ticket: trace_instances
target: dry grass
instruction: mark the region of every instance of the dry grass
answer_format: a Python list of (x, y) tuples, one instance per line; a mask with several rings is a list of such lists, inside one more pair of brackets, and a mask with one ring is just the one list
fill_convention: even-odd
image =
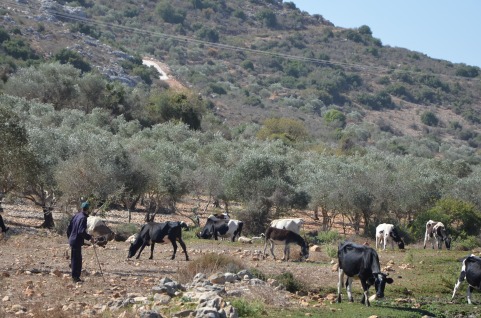
[(209, 253), (204, 255), (197, 259), (190, 261), (188, 265), (180, 269), (177, 274), (180, 283), (184, 283), (191, 282), (194, 277), (197, 273), (203, 273), (207, 275), (219, 272), (227, 272), (236, 273), (247, 267), (238, 259), (228, 255), (212, 253)]

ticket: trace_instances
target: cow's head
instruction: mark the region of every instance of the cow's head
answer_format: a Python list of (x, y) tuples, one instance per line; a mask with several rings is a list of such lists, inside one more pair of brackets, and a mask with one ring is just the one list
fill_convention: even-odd
[(381, 273), (378, 273), (374, 274), (374, 282), (376, 293), (376, 298), (384, 298), (384, 293), (386, 283), (387, 284), (391, 284), (393, 283), (393, 279), (388, 277), (387, 278), (388, 274)]
[(402, 238), (397, 242), (399, 249), (404, 249), (405, 245), (403, 240), (402, 239)]
[(451, 246), (451, 239), (452, 241), (451, 237), (447, 237), (445, 238), (444, 239), (445, 245), (448, 250), (450, 250)]
[(208, 219), (206, 224), (202, 230), (202, 231), (196, 234), (196, 235), (198, 238), (207, 239), (211, 239), (214, 234), (214, 222)]
[(128, 258), (129, 258), (133, 257), (138, 250), (142, 245), (143, 244), (143, 240), (141, 236), (142, 235), (137, 235), (134, 242), (132, 242), (129, 249)]
[(300, 253), (301, 260), (305, 260), (309, 258), (309, 252), (308, 245), (305, 240), (301, 247), (301, 255)]
[(392, 238), (397, 244), (399, 248), (400, 249), (404, 249), (404, 244), (405, 246), (403, 239), (399, 234), (397, 230), (394, 227), (390, 233), (390, 235)]
[(180, 221), (179, 224), (183, 230), (184, 229), (185, 231), (189, 231), (190, 230), (189, 227), (186, 222), (182, 221)]

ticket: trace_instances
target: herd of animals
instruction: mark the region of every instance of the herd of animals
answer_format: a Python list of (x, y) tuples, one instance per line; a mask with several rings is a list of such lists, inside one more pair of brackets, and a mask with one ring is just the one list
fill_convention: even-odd
[[(385, 285), (393, 283), (393, 279), (382, 273), (378, 255), (376, 251), (379, 248), (385, 249), (389, 241), (393, 250), (395, 242), (399, 249), (404, 249), (404, 241), (393, 224), (382, 223), (376, 227), (376, 250), (364, 243), (363, 245), (350, 242), (341, 243), (338, 248), (338, 294), (337, 301), (341, 303), (341, 295), (342, 285), (346, 286), (349, 301), (353, 302), (352, 289), (353, 278), (359, 278), (363, 291), (361, 303), (370, 307), (370, 300), (384, 297)], [(284, 245), (284, 250), (283, 260), (289, 260), (289, 245), (294, 244), (301, 246), (301, 260), (309, 257), (309, 245), (300, 234), (304, 222), (302, 218), (284, 219), (278, 219), (271, 222), (265, 233), (258, 237), (248, 238), (241, 236), (243, 225), (242, 221), (230, 219), (229, 215), (224, 213), (209, 216), (201, 232), (197, 233), (197, 237), (204, 239), (219, 238), (228, 239), (232, 241), (251, 242), (255, 239), (261, 239), (265, 241), (263, 253), (266, 257), (266, 249), (270, 244), (270, 252), (275, 260), (274, 245)], [(182, 221), (171, 221), (160, 223), (150, 222), (143, 225), (140, 232), (128, 239), (131, 243), (128, 254), (129, 259), (137, 253), (137, 260), (145, 247), (150, 245), (151, 251), (149, 259), (152, 259), (155, 243), (171, 243), (173, 247), (172, 261), (176, 256), (177, 242), (181, 245), (187, 261), (189, 258), (185, 244), (182, 238), (182, 230), (189, 230), (188, 225)], [(468, 284), (467, 295), (467, 300), (470, 305), (472, 289), (481, 289), (481, 258), (471, 254), (463, 260), (460, 275), (455, 285), (452, 296), (452, 300), (462, 282), (466, 280)], [(429, 220), (426, 224), (424, 247), (430, 242), (433, 248), (442, 249), (443, 241), (448, 251), (451, 246), (451, 238), (447, 235), (445, 226), (440, 222)], [(88, 230), (93, 236), (104, 237), (108, 240), (112, 239), (114, 234), (105, 224), (103, 220), (95, 216), (88, 218)], [(371, 285), (375, 287), (375, 294), (370, 297), (368, 291)], [(344, 284), (344, 276), (348, 277)]]

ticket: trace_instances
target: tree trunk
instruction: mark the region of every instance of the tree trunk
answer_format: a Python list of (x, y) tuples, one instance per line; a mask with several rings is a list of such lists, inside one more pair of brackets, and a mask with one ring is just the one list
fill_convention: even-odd
[(52, 212), (53, 208), (51, 207), (44, 207), (46, 206), (42, 207), (42, 208), (44, 215), (44, 221), (41, 226), (42, 228), (46, 228), (51, 229), (55, 227), (55, 225)]
[(225, 208), (225, 213), (229, 214), (229, 205), (227, 200), (224, 200)]
[(318, 208), (317, 205), (314, 209), (314, 220), (319, 220)]
[(367, 235), (369, 230), (370, 222), (370, 212), (368, 211), (363, 211), (363, 215), (364, 225), (364, 235)]

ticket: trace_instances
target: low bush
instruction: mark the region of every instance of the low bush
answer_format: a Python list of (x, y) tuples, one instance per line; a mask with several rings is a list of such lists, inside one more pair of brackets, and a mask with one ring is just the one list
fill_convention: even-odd
[(463, 239), (459, 239), (454, 241), (453, 244), (453, 249), (463, 251), (469, 251), (481, 245), (480, 239), (474, 236), (468, 236)]
[(326, 254), (331, 258), (337, 258), (338, 247), (335, 245), (326, 245), (325, 248)]
[(219, 272), (224, 272), (236, 273), (243, 269), (246, 269), (245, 265), (239, 260), (233, 257), (227, 255), (221, 254), (210, 253), (204, 255), (197, 259), (190, 262), (185, 268), (179, 269), (178, 274), (180, 283), (184, 283), (192, 281), (192, 280), (196, 274), (201, 273), (208, 275)]
[(291, 272), (288, 271), (274, 277), (280, 284), (286, 288), (286, 290), (292, 293), (299, 292), (299, 291), (304, 292), (308, 292), (305, 287), (305, 284), (304, 284), (294, 276)]
[(339, 240), (340, 236), (338, 231), (326, 231), (324, 232), (319, 232), (319, 234), (317, 236), (318, 243), (323, 244), (329, 244), (337, 242)]
[(236, 308), (239, 317), (249, 317), (254, 318), (259, 317), (263, 317), (265, 309), (264, 308), (264, 304), (258, 301), (254, 301), (248, 300), (241, 298), (236, 298), (231, 300), (231, 302), (232, 306)]
[(137, 225), (130, 223), (123, 223), (125, 224), (120, 224), (114, 228), (112, 230), (118, 235), (128, 237), (137, 233), (139, 230), (137, 226)]

